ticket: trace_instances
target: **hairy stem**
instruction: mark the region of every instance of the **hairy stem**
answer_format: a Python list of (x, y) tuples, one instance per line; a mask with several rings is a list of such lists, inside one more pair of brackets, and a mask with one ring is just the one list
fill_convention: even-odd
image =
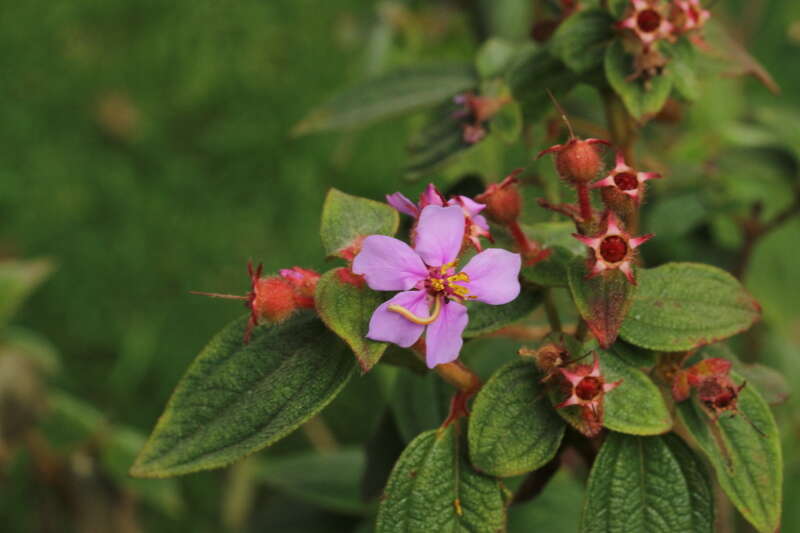
[(531, 251), (531, 247), (530, 242), (522, 230), (517, 220), (513, 220), (506, 225), (508, 229), (517, 244), (521, 254), (524, 256)]
[(552, 292), (549, 288), (544, 291), (544, 304), (548, 322), (553, 332), (562, 332), (562, 325), (558, 311), (552, 296)]
[[(470, 369), (458, 360), (453, 362), (437, 365), (434, 369), (446, 382), (458, 389), (462, 392), (472, 394), (478, 391), (482, 385), (480, 378)], [(419, 341), (412, 348), (413, 352), (424, 362), (426, 361), (424, 341)]]
[(578, 183), (576, 186), (581, 217), (584, 223), (589, 224), (592, 219), (592, 210), (588, 185), (584, 183)]

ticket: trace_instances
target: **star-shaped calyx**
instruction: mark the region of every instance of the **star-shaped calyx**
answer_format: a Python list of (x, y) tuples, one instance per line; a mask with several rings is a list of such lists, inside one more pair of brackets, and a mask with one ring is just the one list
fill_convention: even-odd
[(655, 235), (649, 234), (638, 237), (632, 237), (621, 226), (618, 218), (613, 212), (607, 211), (605, 218), (605, 230), (593, 236), (573, 234), (574, 237), (592, 249), (593, 253), (589, 260), (589, 278), (596, 276), (608, 270), (618, 269), (624, 274), (630, 283), (636, 284), (633, 272), (633, 263), (635, 250)]
[(604, 395), (621, 384), (623, 380), (607, 383), (601, 373), (598, 356), (594, 353), (594, 360), (592, 365), (580, 364), (575, 366), (570, 370), (563, 368), (558, 368), (563, 378), (563, 384), (569, 395), (566, 399), (556, 406), (556, 408), (563, 408), (571, 406), (579, 406), (581, 410), (581, 416), (585, 424), (580, 430), (589, 437), (598, 434), (602, 428), (604, 412)]
[(663, 13), (663, 7), (660, 0), (632, 0), (626, 18), (618, 23), (618, 27), (632, 31), (645, 48), (650, 48), (658, 39), (673, 39), (674, 26)]
[(616, 160), (614, 169), (604, 178), (596, 182), (589, 185), (589, 189), (604, 188), (612, 188), (617, 192), (632, 198), (637, 205), (641, 202), (644, 190), (643, 185), (647, 180), (661, 178), (661, 175), (655, 172), (638, 172), (627, 164), (622, 153), (618, 151), (616, 155)]
[(684, 33), (702, 28), (711, 16), (711, 12), (703, 8), (699, 0), (674, 0), (671, 9), (670, 18), (675, 28), (675, 32)]

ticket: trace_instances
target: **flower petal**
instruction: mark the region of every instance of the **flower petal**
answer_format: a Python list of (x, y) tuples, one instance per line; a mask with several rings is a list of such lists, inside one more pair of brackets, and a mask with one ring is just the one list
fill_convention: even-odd
[(460, 205), (468, 217), (475, 217), (479, 213), (486, 208), (486, 205), (475, 201), (468, 197), (460, 195), (449, 201), (447, 205)]
[(400, 212), (416, 218), (419, 212), (417, 206), (409, 199), (400, 192), (397, 192), (392, 194), (386, 195), (386, 200), (388, 204)]
[(465, 228), (465, 218), (461, 207), (457, 206), (442, 207), (430, 205), (422, 210), (416, 232), (415, 250), (428, 266), (440, 266), (450, 263), (457, 257), (462, 245)]
[(354, 273), (364, 275), (370, 288), (381, 291), (398, 290), (408, 290), (427, 277), (428, 271), (419, 256), (405, 243), (391, 237), (380, 235), (371, 235), (364, 239), (360, 253), (356, 257), (353, 263), (352, 269)]
[(470, 295), (475, 297), (479, 301), (494, 305), (499, 305), (507, 303), (513, 300), (518, 296), (520, 291), (519, 274), (521, 266), (521, 255), (501, 249), (492, 248), (484, 251), (473, 257), (463, 270), (469, 277), (469, 282), (465, 283)]
[(371, 317), (367, 338), (378, 341), (389, 342), (396, 344), (402, 347), (409, 347), (417, 341), (426, 326), (414, 323), (395, 312), (388, 310), (388, 305), (401, 305), (416, 315), (424, 317), (429, 315), (429, 307), (426, 299), (427, 295), (424, 291), (408, 291), (399, 293), (376, 309)]
[(426, 363), (429, 368), (433, 368), (437, 365), (451, 362), (458, 358), (463, 343), (462, 334), (468, 322), (467, 307), (453, 301), (449, 301), (442, 306), (440, 317), (428, 327), (426, 335)]

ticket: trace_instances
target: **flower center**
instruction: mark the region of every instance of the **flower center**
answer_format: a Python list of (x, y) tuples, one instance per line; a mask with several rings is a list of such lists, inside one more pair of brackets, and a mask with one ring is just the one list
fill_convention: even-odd
[(633, 190), (638, 188), (638, 180), (635, 174), (628, 172), (622, 172), (615, 175), (613, 179), (618, 188), (625, 191), (629, 190)]
[(455, 262), (443, 265), (439, 268), (431, 267), (429, 276), (426, 285), (430, 293), (435, 296), (439, 295), (443, 295), (449, 298), (462, 301), (474, 297), (469, 295), (469, 291), (467, 287), (461, 284), (470, 281), (469, 277), (465, 272), (455, 273)]
[(637, 16), (637, 23), (640, 30), (647, 33), (654, 32), (661, 24), (661, 20), (662, 18), (659, 12), (654, 9), (647, 9), (640, 12)]
[(610, 263), (617, 263), (621, 261), (626, 257), (628, 250), (627, 242), (621, 237), (617, 235), (613, 235), (605, 238), (600, 245), (600, 254), (604, 260)]
[(590, 401), (599, 395), (602, 390), (602, 381), (600, 378), (592, 376), (585, 376), (578, 384), (575, 388), (575, 393), (580, 400)]

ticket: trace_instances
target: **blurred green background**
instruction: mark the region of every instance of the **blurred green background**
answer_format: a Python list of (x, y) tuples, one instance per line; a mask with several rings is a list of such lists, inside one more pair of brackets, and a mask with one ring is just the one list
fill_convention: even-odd
[[(188, 295), (189, 289), (245, 294), (247, 259), (264, 263), (266, 272), (294, 265), (325, 269), (318, 233), (320, 207), (327, 187), (375, 198), (395, 190), (415, 192), (420, 186), (401, 181), (409, 119), (383, 123), (359, 132), (292, 138), (291, 127), (339, 88), (400, 64), (426, 59), (470, 59), (478, 44), (453, 2), (379, 2), (368, 0), (219, 0), (215, 1), (77, 0), (69, 2), (5, 2), (0, 33), (0, 257), (51, 258), (56, 273), (40, 287), (13, 321), (47, 337), (61, 354), (61, 367), (54, 384), (97, 409), (106, 420), (147, 434), (187, 365), (217, 330), (244, 311), (238, 304)], [(721, 77), (706, 81), (705, 95), (686, 116), (694, 135), (674, 156), (674, 172), (697, 166), (704, 146), (730, 142), (730, 123), (772, 112), (772, 132), (800, 153), (797, 130), (800, 113), (800, 3), (788, 0), (757, 1), (717, 2), (738, 25), (751, 51), (775, 77), (784, 92), (772, 96), (755, 81)], [(780, 368), (796, 390), (800, 380), (800, 252), (797, 248), (800, 220), (795, 219), (758, 246), (746, 285), (762, 300), (769, 321), (762, 361)], [(135, 518), (144, 531), (220, 531), (226, 521), (222, 493), (232, 474), (212, 471), (179, 480), (183, 511), (143, 505)], [(263, 531), (348, 531), (356, 520), (316, 510), (266, 490), (250, 526)], [(3, 531), (67, 531), (45, 528), (34, 513), (51, 511), (35, 481), (12, 473), (0, 480)], [(786, 444), (787, 503), (800, 498), (800, 417), (793, 413), (800, 404), (796, 397), (777, 409)], [(766, 171), (743, 150), (730, 163), (715, 161), (721, 170), (732, 169), (771, 205), (785, 202), (786, 188), (770, 187)], [(678, 233), (653, 256), (661, 260), (693, 257)], [(785, 531), (800, 531), (800, 509), (786, 509)], [(159, 481), (141, 481), (140, 491), (158, 492)], [(301, 435), (285, 446), (306, 447)]]

